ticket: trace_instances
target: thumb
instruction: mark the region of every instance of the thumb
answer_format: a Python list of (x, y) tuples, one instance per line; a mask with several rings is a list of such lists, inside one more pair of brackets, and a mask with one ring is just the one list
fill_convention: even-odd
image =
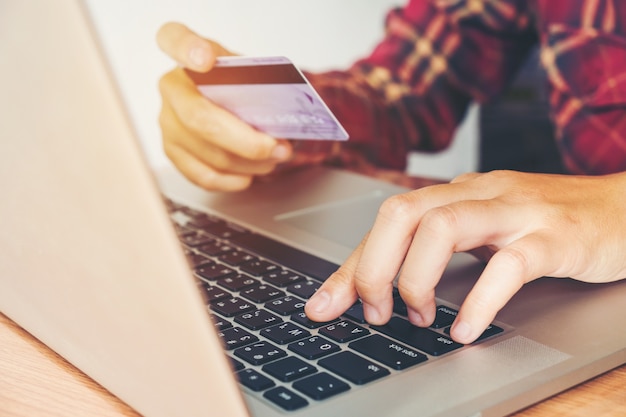
[(197, 72), (205, 72), (209, 70), (213, 67), (215, 60), (218, 56), (229, 55), (234, 55), (216, 42), (203, 38), (182, 24), (174, 22), (169, 22), (161, 26), (157, 33), (156, 40), (160, 49), (176, 61), (181, 66)]

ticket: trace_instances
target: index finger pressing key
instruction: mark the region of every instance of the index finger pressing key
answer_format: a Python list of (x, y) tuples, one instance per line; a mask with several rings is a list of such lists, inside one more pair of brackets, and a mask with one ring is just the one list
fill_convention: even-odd
[[(478, 187), (472, 182), (437, 185), (394, 196), (386, 200), (382, 205), (355, 271), (355, 283), (357, 291), (364, 304), (365, 317), (371, 324), (383, 324), (390, 318), (393, 306), (392, 293), (392, 283), (402, 267), (408, 263), (404, 260), (414, 239), (414, 235), (425, 213), (434, 208), (467, 199), (476, 199), (487, 198), (482, 187)], [(434, 319), (434, 296), (431, 304), (432, 316)]]

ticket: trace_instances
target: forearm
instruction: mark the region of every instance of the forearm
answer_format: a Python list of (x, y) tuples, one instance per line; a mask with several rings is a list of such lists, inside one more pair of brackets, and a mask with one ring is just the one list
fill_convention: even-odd
[(333, 71), (320, 74), (307, 74), (316, 89), (349, 132), (351, 138), (341, 149), (359, 153), (370, 162), (382, 167), (397, 169), (404, 169), (408, 152), (412, 150), (439, 151), (448, 146), (458, 125), (463, 118), (470, 101), (484, 102), (497, 95), (508, 85), (537, 38), (531, 29), (526, 9), (512, 2), (503, 2), (498, 6), (504, 14), (495, 20), (486, 10), (482, 15), (464, 15), (452, 7), (429, 1), (414, 0), (404, 8), (391, 11), (386, 20), (386, 35), (369, 56), (357, 62), (348, 71)]
[[(448, 146), (456, 128), (464, 116), (468, 104), (471, 100), (470, 96), (449, 85), (439, 87), (423, 94), (413, 94), (409, 85), (397, 84), (391, 87), (389, 80), (390, 74), (379, 68), (374, 68), (364, 64), (357, 64), (348, 71), (308, 75), (314, 86), (349, 133), (351, 139), (342, 146), (342, 150), (353, 153), (357, 152), (370, 162), (381, 167), (401, 170), (405, 168), (407, 152), (414, 150), (439, 151)], [(384, 84), (388, 84), (386, 88), (378, 88)]]

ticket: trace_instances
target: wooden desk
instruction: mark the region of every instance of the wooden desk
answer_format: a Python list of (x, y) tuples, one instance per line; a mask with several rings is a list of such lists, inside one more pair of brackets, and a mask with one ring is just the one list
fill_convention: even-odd
[[(44, 345), (5, 316), (0, 313), (0, 417), (61, 417), (86, 416), (139, 417), (137, 413)], [(555, 416), (578, 416), (583, 417), (626, 416), (626, 365), (614, 370), (515, 415), (516, 417)]]

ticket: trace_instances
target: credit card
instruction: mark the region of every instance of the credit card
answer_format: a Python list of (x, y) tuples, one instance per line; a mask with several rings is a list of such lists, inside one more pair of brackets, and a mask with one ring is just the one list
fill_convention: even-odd
[(201, 73), (185, 70), (200, 91), (205, 97), (230, 111), (257, 129), (277, 138), (294, 139), (339, 140), (348, 140), (348, 134), (301, 72), (287, 57), (252, 57), (238, 56), (236, 57), (219, 57), (215, 66), (208, 73)]

